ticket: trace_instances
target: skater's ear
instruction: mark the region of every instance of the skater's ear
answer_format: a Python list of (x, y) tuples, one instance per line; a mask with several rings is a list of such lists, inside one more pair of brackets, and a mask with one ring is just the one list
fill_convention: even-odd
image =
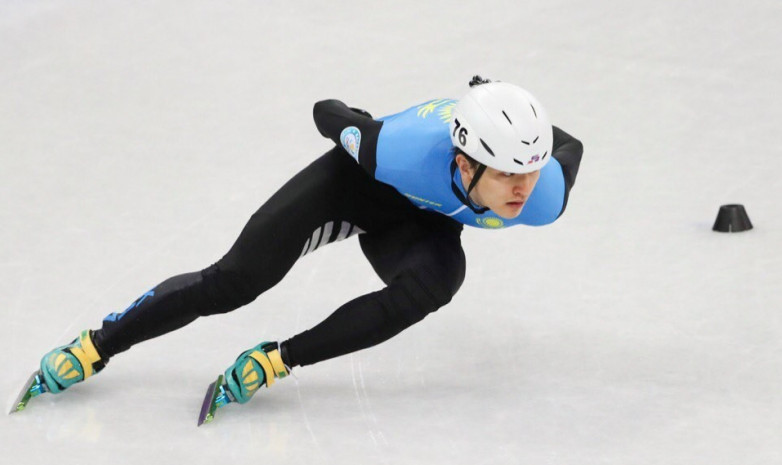
[(477, 169), (478, 169), (479, 163), (468, 155), (463, 152), (457, 148), (454, 148), (454, 159), (463, 177), (465, 176), (472, 177)]

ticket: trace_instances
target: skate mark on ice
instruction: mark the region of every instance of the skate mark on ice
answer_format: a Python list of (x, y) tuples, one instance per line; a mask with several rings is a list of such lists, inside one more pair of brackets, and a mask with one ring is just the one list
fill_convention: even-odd
[(370, 403), (368, 394), (367, 394), (362, 365), (360, 359), (356, 362), (357, 355), (350, 354), (352, 376), (354, 388), (362, 415), (368, 423), (368, 432), (375, 446), (379, 448), (383, 445), (388, 445), (388, 442), (379, 427), (379, 423)]

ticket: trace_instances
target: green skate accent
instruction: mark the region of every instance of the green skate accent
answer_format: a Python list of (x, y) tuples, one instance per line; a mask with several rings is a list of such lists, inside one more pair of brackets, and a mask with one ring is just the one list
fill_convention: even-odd
[(249, 401), (261, 386), (271, 387), (275, 382), (275, 378), (281, 378), (288, 375), (288, 371), (283, 362), (276, 342), (263, 342), (242, 353), (233, 364), (224, 373), (226, 385), (236, 402), (243, 404)]
[(208, 387), (202, 406), (198, 421), (198, 426), (213, 421), (216, 410), (230, 403), (246, 403), (261, 386), (270, 387), (274, 382), (275, 378), (284, 378), (290, 374), (281, 357), (278, 344), (274, 342), (262, 342), (261, 344), (240, 354), (236, 361)]
[(40, 365), (40, 371), (49, 392), (57, 394), (77, 383), (85, 380), (102, 370), (105, 365), (92, 341), (92, 332), (88, 330), (83, 330), (80, 335), (69, 344), (56, 348), (45, 355), (42, 359)]
[(48, 392), (44, 383), (40, 372), (36, 370), (28, 379), (13, 405), (9, 414), (15, 413), (24, 410), (31, 399), (45, 392)]
[(215, 411), (219, 408), (231, 402), (230, 398), (227, 397), (223, 385), (224, 377), (222, 374), (218, 376), (217, 380), (210, 385), (204, 399), (197, 426), (200, 426), (205, 423), (210, 423), (214, 418)]

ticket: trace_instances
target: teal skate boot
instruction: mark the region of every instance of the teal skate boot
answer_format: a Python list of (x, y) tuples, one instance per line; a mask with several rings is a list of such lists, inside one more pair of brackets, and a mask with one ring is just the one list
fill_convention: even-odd
[(283, 361), (278, 344), (274, 342), (263, 342), (253, 348), (242, 353), (233, 364), (210, 385), (204, 399), (198, 421), (198, 425), (211, 422), (217, 409), (229, 403), (236, 402), (242, 404), (247, 402), (263, 384), (268, 388), (274, 384), (275, 378), (280, 379), (290, 375), (290, 370)]
[(48, 353), (41, 359), (40, 372), (48, 392), (55, 394), (59, 393), (76, 383), (86, 379), (102, 370), (106, 362), (102, 360), (92, 340), (92, 330), (83, 330), (79, 337), (69, 344), (55, 349)]
[(235, 402), (242, 404), (248, 402), (261, 385), (265, 385), (267, 388), (274, 384), (274, 380), (286, 377), (290, 372), (283, 362), (276, 342), (263, 342), (255, 347), (242, 353), (234, 364), (225, 371), (226, 384)]

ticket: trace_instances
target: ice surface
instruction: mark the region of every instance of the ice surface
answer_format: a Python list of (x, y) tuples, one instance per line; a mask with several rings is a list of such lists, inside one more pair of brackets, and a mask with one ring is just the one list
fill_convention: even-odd
[[(2, 393), (8, 407), (43, 353), (71, 339), (167, 277), (208, 266), (225, 252), (251, 213), (287, 179), (329, 147), (311, 123), (311, 105), (321, 98), (338, 98), (382, 116), (434, 97), (460, 97), (474, 73), (526, 86), (544, 103), (556, 124), (585, 142), (585, 156), (566, 214), (551, 227), (464, 231), (468, 278), (451, 304), (382, 346), (302, 369), (244, 406), (228, 405), (209, 426), (194, 426), (205, 388), (238, 353), (264, 339), (284, 339), (312, 326), (346, 300), (381, 286), (353, 239), (304, 257), (281, 284), (247, 307), (227, 315), (204, 318), (178, 332), (145, 343), (114, 359), (104, 373), (62, 395), (37, 398), (27, 411), (0, 419), (4, 464), (140, 463), (387, 464), (782, 464), (782, 296), (782, 182), (782, 110), (781, 7), (779, 1), (565, 1), (395, 2), (171, 1), (116, 2), (0, 1), (0, 268)], [(720, 204), (743, 203), (756, 229), (731, 236), (710, 231)]]

